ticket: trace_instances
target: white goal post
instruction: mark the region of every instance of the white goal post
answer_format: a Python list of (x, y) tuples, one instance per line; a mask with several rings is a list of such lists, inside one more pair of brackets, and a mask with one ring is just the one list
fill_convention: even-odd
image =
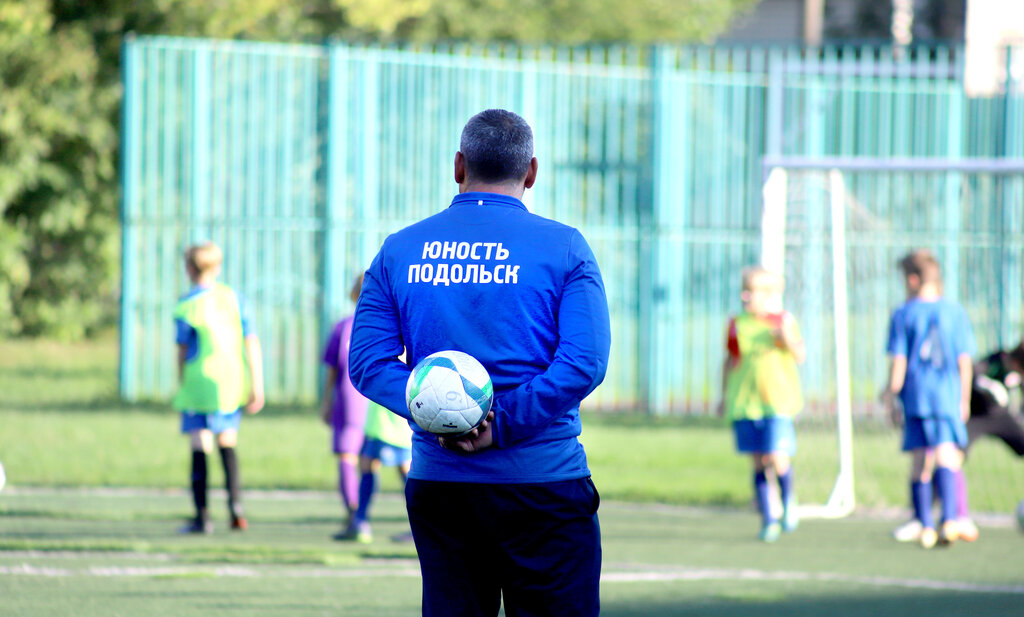
[[(854, 402), (851, 388), (850, 325), (847, 230), (850, 204), (861, 205), (855, 196), (848, 194), (847, 177), (873, 173), (893, 178), (893, 174), (903, 172), (912, 176), (941, 174), (931, 189), (952, 204), (960, 199), (963, 174), (1006, 175), (1024, 175), (1024, 159), (969, 158), (965, 159), (926, 158), (769, 156), (763, 159), (764, 182), (762, 192), (761, 245), (760, 257), (762, 266), (787, 276), (787, 291), (795, 272), (787, 272), (787, 246), (798, 247), (809, 255), (798, 258), (819, 262), (808, 266), (821, 276), (807, 282), (795, 281), (796, 286), (830, 285), (831, 290), (808, 290), (824, 298), (829, 293), (830, 308), (824, 300), (814, 305), (820, 308), (819, 321), (826, 322), (834, 351), (828, 359), (835, 386), (828, 390), (835, 399), (830, 406), (835, 412), (834, 422), (837, 470), (826, 499), (801, 503), (800, 516), (814, 518), (838, 518), (852, 513), (858, 502), (854, 474)], [(803, 178), (804, 184), (814, 183), (813, 212), (791, 212), (791, 200), (809, 189), (793, 186), (795, 176)], [(800, 229), (792, 229), (794, 217), (798, 225), (814, 226), (820, 246), (807, 248), (808, 241)], [(905, 178), (899, 186), (908, 193), (916, 189)], [(891, 276), (896, 279), (894, 260), (879, 259), (892, 267)], [(908, 243), (919, 238), (908, 235), (905, 239)], [(802, 264), (796, 274), (806, 269)]]

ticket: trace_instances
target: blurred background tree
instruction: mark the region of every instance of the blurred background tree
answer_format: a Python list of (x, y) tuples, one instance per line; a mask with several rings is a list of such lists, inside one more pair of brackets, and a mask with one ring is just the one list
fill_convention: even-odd
[(75, 340), (117, 323), (119, 234), (117, 157), (120, 90), (120, 46), (126, 33), (317, 43), (333, 36), (360, 42), (498, 42), (557, 45), (710, 41), (737, 16), (757, 5), (756, 0), (534, 0), (221, 0), (0, 0), (0, 336), (44, 336)]
[(98, 79), (99, 62), (86, 29), (80, 24), (57, 26), (45, 0), (0, 1), (0, 223), (0, 334), (54, 335), (67, 338), (79, 337), (109, 314), (115, 273), (117, 204), (115, 155), (118, 139), (112, 120), (118, 101), (116, 85)]

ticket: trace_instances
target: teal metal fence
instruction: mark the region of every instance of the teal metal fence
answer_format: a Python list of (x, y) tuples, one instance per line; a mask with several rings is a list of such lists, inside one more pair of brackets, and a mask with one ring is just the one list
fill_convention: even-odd
[[(309, 401), (318, 395), (319, 353), (331, 322), (352, 310), (346, 290), (388, 233), (446, 206), (455, 190), (451, 167), (462, 125), (474, 112), (500, 106), (521, 113), (534, 127), (541, 176), (526, 201), (534, 211), (581, 228), (598, 256), (606, 280), (613, 325), (613, 356), (607, 380), (586, 404), (596, 408), (642, 408), (661, 413), (704, 413), (717, 402), (726, 319), (738, 308), (739, 270), (758, 260), (764, 159), (771, 156), (1024, 157), (1024, 94), (1008, 77), (1005, 92), (983, 100), (964, 95), (962, 49), (916, 49), (899, 57), (889, 48), (800, 49), (692, 47), (551, 49), (454, 47), (423, 49), (283, 45), (140, 37), (124, 44), (122, 394), (127, 400), (168, 398), (175, 384), (172, 305), (187, 288), (180, 251), (194, 240), (214, 239), (226, 249), (224, 280), (251, 298), (265, 349), (268, 397), (274, 402)], [(937, 200), (923, 183), (916, 200), (878, 186), (915, 187), (913, 179), (877, 171), (855, 183), (896, 225), (891, 242), (909, 247), (935, 240), (953, 265), (952, 293), (985, 300), (968, 306), (983, 326), (982, 344), (996, 344), (1020, 335), (1022, 185), (1017, 181), (987, 182), (981, 173), (946, 182)], [(857, 307), (868, 324), (883, 323), (900, 293), (891, 267), (892, 281), (875, 305)], [(810, 331), (823, 327), (825, 291), (807, 288), (809, 313), (798, 316)], [(830, 383), (809, 364), (805, 378), (809, 398), (828, 398)], [(831, 353), (826, 343), (812, 340), (811, 358)], [(914, 221), (937, 218), (943, 223), (916, 229)], [(859, 335), (884, 339), (884, 327)], [(891, 263), (889, 251), (872, 258)], [(862, 367), (866, 382), (876, 367)]]

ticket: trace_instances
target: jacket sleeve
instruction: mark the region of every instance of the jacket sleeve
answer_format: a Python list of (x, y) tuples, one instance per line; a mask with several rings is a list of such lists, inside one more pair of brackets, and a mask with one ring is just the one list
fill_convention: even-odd
[(606, 373), (610, 348), (610, 324), (606, 294), (597, 262), (589, 246), (578, 232), (574, 232), (569, 251), (566, 278), (557, 312), (558, 344), (552, 361), (546, 370), (520, 386), (497, 396), (495, 402), (494, 438), (498, 447), (506, 447), (532, 437), (574, 408), (603, 381)]
[(362, 288), (355, 313), (349, 348), (349, 374), (354, 387), (367, 398), (407, 419), (411, 419), (405, 401), (406, 383), (411, 372), (408, 366), (399, 359), (405, 349), (398, 314), (388, 282), (384, 256), (387, 246), (386, 242), (365, 273)]

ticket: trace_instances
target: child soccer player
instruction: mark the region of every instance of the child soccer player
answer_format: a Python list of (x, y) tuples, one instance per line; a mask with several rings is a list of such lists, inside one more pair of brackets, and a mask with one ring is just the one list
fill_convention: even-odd
[(240, 495), (240, 478), (235, 450), (242, 406), (252, 415), (263, 409), (264, 397), (261, 347), (244, 301), (229, 287), (216, 281), (221, 270), (222, 252), (216, 244), (209, 242), (190, 247), (185, 253), (185, 268), (194, 287), (179, 300), (174, 313), (180, 386), (172, 405), (181, 412), (181, 432), (188, 435), (192, 452), (191, 483), (196, 513), (194, 519), (180, 530), (184, 533), (212, 533), (212, 523), (207, 508), (207, 455), (212, 449), (215, 435), (222, 460), (228, 494), (228, 504), (232, 530), (245, 530), (248, 525), (243, 513)]
[[(750, 455), (753, 463), (755, 496), (763, 520), (759, 538), (766, 542), (775, 542), (782, 531), (792, 532), (798, 524), (793, 487), (792, 456), (796, 450), (793, 417), (803, 406), (797, 367), (805, 358), (805, 347), (795, 319), (791, 314), (779, 310), (784, 283), (781, 276), (760, 267), (748, 267), (742, 273), (742, 313), (732, 318), (728, 327), (727, 355), (723, 372), (723, 409), (732, 423), (738, 452)], [(783, 511), (781, 525), (772, 513), (767, 471), (773, 470), (777, 479)]]
[[(962, 464), (962, 449), (968, 444), (965, 423), (969, 415), (972, 374), (973, 333), (965, 310), (957, 303), (943, 297), (940, 265), (929, 250), (914, 250), (899, 261), (908, 298), (891, 316), (887, 350), (890, 357), (890, 379), (884, 397), (893, 422), (904, 424), (903, 451), (912, 453), (910, 488), (914, 517), (920, 524), (919, 543), (925, 548), (931, 548), (940, 540), (948, 544), (958, 539), (956, 475)], [(941, 537), (936, 531), (931, 509), (933, 496), (932, 481), (934, 474), (942, 509)], [(902, 417), (894, 400), (898, 395), (902, 408)]]
[[(364, 425), (366, 418), (368, 401), (353, 387), (349, 375), (348, 364), (349, 344), (353, 318), (351, 314), (337, 323), (331, 333), (322, 360), (327, 367), (322, 413), (323, 421), (332, 427), (332, 450), (338, 457), (338, 490), (348, 518), (333, 539), (347, 539), (358, 503), (359, 467), (359, 454), (364, 438)], [(353, 302), (358, 301), (364, 276), (360, 274), (355, 280), (350, 291), (350, 297)]]
[(370, 402), (367, 409), (365, 428), (365, 439), (361, 448), (359, 460), (361, 476), (359, 487), (358, 506), (345, 537), (363, 543), (372, 542), (372, 532), (370, 524), (370, 506), (377, 487), (379, 470), (383, 466), (395, 466), (404, 485), (410, 468), (412, 453), (412, 432), (408, 421), (375, 403)]

